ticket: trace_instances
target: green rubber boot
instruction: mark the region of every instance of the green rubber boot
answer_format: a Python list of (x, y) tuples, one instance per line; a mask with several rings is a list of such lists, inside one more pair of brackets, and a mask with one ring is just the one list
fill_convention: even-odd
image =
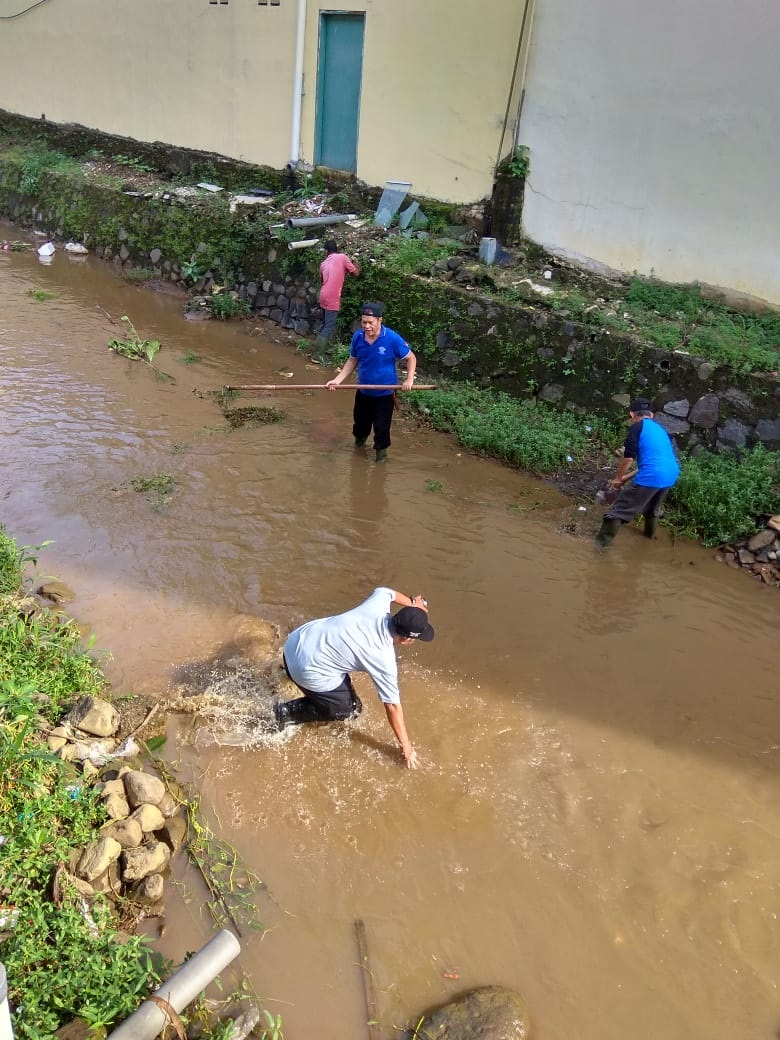
[(385, 463), (387, 460), (387, 451), (386, 447), (381, 449), (376, 449), (375, 458), (376, 463)]
[(607, 548), (613, 540), (617, 533), (621, 525), (621, 521), (617, 519), (604, 518), (600, 529), (595, 538), (596, 543), (603, 549)]
[(655, 537), (657, 526), (657, 517), (652, 514), (644, 514), (644, 525), (643, 532), (645, 538), (652, 539)]
[(354, 438), (354, 445), (355, 449), (361, 449), (365, 447), (367, 438)]

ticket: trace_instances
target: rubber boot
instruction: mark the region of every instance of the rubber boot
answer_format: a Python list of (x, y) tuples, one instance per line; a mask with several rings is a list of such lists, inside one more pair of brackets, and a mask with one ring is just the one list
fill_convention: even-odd
[(604, 518), (600, 529), (595, 538), (596, 543), (603, 549), (607, 548), (614, 538), (618, 531), (621, 525), (621, 520), (609, 518)]
[(360, 438), (356, 437), (354, 440), (355, 449), (359, 449), (364, 448), (366, 444), (367, 438)]
[(644, 514), (644, 524), (643, 533), (645, 538), (653, 539), (655, 536), (657, 525), (657, 517), (652, 514)]
[(289, 725), (296, 725), (321, 720), (322, 718), (313, 702), (308, 697), (304, 697), (278, 703), (274, 705), (274, 713), (279, 729), (283, 730)]
[(375, 455), (375, 459), (376, 463), (385, 463), (387, 460), (387, 448), (381, 448), (376, 450)]
[(326, 354), (328, 346), (328, 340), (318, 337), (315, 343), (315, 346), (311, 356), (313, 360), (321, 363), (326, 360)]

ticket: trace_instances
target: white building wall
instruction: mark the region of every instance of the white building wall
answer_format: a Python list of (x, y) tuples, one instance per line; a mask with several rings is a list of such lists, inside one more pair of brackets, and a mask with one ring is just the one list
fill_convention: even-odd
[(563, 254), (673, 281), (701, 281), (780, 304), (780, 3), (772, 0), (592, 0), (537, 0), (518, 142), (529, 147), (531, 163), (524, 206), (524, 228), (531, 238)]

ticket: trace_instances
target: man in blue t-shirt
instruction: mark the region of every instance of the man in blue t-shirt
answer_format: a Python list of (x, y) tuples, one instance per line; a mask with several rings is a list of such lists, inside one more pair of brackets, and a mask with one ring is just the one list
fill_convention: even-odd
[[(654, 538), (658, 518), (663, 514), (663, 504), (668, 492), (678, 479), (679, 466), (671, 439), (661, 425), (655, 421), (651, 402), (645, 398), (640, 398), (631, 403), (629, 411), (631, 425), (624, 445), (624, 456), (621, 460), (615, 477), (610, 483), (613, 488), (621, 489), (613, 504), (605, 514), (595, 541), (605, 549), (614, 538), (621, 525), (632, 520), (641, 513), (644, 517), (644, 536)], [(633, 483), (627, 487), (623, 486), (633, 479)]]
[(379, 385), (380, 389), (356, 390), (353, 414), (353, 433), (356, 447), (364, 447), (373, 426), (376, 463), (386, 462), (387, 450), (391, 443), (390, 430), (395, 402), (394, 390), (398, 382), (396, 364), (399, 359), (406, 362), (406, 376), (400, 388), (404, 390), (412, 389), (416, 367), (416, 356), (399, 334), (383, 325), (383, 303), (367, 302), (361, 307), (361, 328), (353, 334), (350, 356), (338, 376), (326, 384), (327, 390), (333, 390), (357, 369), (359, 384)]

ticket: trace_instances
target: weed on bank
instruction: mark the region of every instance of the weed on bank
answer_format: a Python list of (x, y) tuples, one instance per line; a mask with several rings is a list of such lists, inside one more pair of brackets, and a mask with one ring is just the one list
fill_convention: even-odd
[(89, 905), (77, 891), (55, 883), (60, 866), (67, 863), (72, 849), (89, 842), (106, 817), (95, 790), (80, 783), (80, 773), (49, 752), (39, 730), (55, 725), (76, 692), (97, 695), (106, 684), (102, 674), (82, 645), (76, 625), (49, 612), (29, 614), (23, 599), (25, 565), (34, 558), (28, 550), (20, 549), (0, 526), (0, 958), (5, 966), (16, 1038), (48, 1040), (58, 1028), (77, 1017), (97, 1028), (120, 1022), (161, 981), (146, 938), (120, 934), (112, 906), (100, 895)]
[[(558, 475), (583, 463), (586, 459), (602, 453), (606, 465), (625, 439), (626, 425), (613, 423), (592, 415), (579, 416), (558, 410), (541, 402), (522, 401), (500, 392), (463, 384), (444, 389), (411, 394), (410, 405), (433, 427), (453, 434), (463, 446), (474, 452), (496, 458), (539, 475)], [(707, 546), (736, 541), (759, 529), (765, 516), (780, 513), (780, 454), (757, 445), (749, 449), (719, 454), (682, 455), (680, 479), (668, 497), (666, 520), (678, 534), (700, 540)]]

